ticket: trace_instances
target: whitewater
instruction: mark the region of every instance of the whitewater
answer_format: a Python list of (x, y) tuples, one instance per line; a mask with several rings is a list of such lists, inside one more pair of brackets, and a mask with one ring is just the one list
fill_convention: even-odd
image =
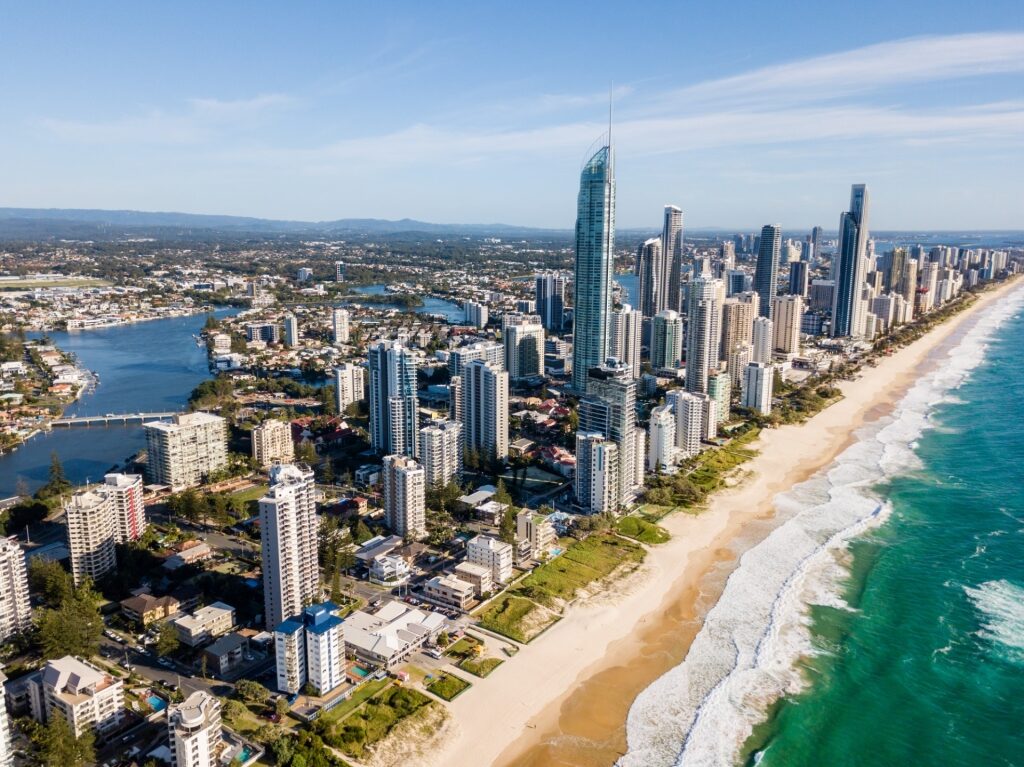
[[(621, 767), (715, 767), (737, 763), (741, 747), (775, 700), (798, 692), (807, 683), (796, 663), (815, 651), (811, 640), (809, 606), (824, 605), (846, 610), (841, 594), (849, 560), (848, 543), (888, 518), (889, 507), (876, 490), (890, 479), (921, 467), (914, 450), (936, 406), (953, 398), (953, 393), (984, 359), (987, 343), (994, 333), (1024, 305), (1024, 291), (1018, 289), (979, 314), (972, 326), (934, 371), (918, 380), (888, 416), (856, 432), (857, 440), (827, 468), (774, 499), (778, 525), (765, 539), (744, 553), (716, 605), (710, 610), (683, 663), (663, 675), (636, 698), (627, 717), (627, 753), (616, 763)], [(985, 595), (971, 595), (982, 602)]]

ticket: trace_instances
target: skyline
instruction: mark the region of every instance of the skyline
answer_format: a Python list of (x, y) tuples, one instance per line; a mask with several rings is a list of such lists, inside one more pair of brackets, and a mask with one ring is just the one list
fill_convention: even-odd
[[(1024, 102), (1007, 97), (1024, 85), (1024, 11), (1010, 2), (967, 11), (952, 3), (886, 8), (886, 31), (861, 31), (849, 9), (769, 10), (750, 5), (734, 17), (713, 8), (697, 15), (655, 3), (631, 15), (591, 11), (586, 41), (575, 34), (580, 7), (500, 9), (467, 14), (455, 3), (425, 13), (413, 5), (381, 12), (308, 4), (304, 15), (257, 5), (251, 18), (238, 19), (226, 8), (178, 14), (114, 5), (105, 17), (70, 7), (58, 16), (36, 8), (12, 11), (10, 60), (32, 63), (0, 84), (0, 138), (19, 149), (9, 160), (0, 206), (155, 210), (315, 221), (345, 218), (409, 218), (445, 224), (495, 223), (570, 230), (574, 192), (585, 150), (606, 128), (609, 87), (613, 82), (620, 229), (657, 228), (665, 203), (681, 206), (689, 228), (755, 230), (769, 220), (795, 232), (819, 225), (833, 231), (851, 182), (871, 185), (877, 208), (875, 229), (1017, 229), (1021, 224), (1011, 178), (1023, 168)], [(590, 67), (578, 66), (596, 39), (608, 52)]]

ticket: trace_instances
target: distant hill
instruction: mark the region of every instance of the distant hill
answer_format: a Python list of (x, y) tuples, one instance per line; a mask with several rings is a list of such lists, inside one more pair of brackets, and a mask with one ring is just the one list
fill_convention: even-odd
[(407, 219), (394, 220), (374, 219), (343, 219), (313, 222), (265, 219), (249, 217), (168, 212), (149, 212), (125, 210), (0, 208), (0, 237), (82, 237), (110, 238), (151, 233), (161, 237), (176, 232), (182, 235), (199, 230), (232, 234), (273, 235), (384, 235), (418, 233), (434, 235), (507, 236), (535, 237), (548, 235), (565, 236), (569, 230), (550, 230), (503, 224), (439, 224)]

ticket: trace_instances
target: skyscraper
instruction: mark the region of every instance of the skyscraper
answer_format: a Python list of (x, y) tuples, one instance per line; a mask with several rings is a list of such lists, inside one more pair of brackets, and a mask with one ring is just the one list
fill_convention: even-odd
[(332, 313), (332, 335), (334, 344), (345, 344), (349, 343), (350, 335), (350, 314), (348, 310), (343, 308), (335, 308)]
[[(728, 361), (730, 352), (735, 349), (737, 345), (748, 345), (752, 343), (753, 322), (757, 312), (755, 302), (746, 302), (736, 299), (729, 299), (724, 303), (723, 308), (721, 358)], [(758, 294), (751, 294), (756, 300)]]
[(588, 370), (605, 362), (608, 345), (608, 321), (611, 310), (611, 293), (614, 241), (615, 187), (613, 152), (610, 141), (597, 150), (585, 164), (581, 172), (576, 227), (575, 265), (574, 336), (572, 386), (579, 394), (586, 391)]
[(790, 262), (789, 287), (789, 294), (803, 297), (807, 296), (809, 288), (809, 268), (810, 264), (806, 261), (801, 261)]
[(383, 474), (385, 523), (397, 535), (415, 539), (426, 535), (425, 508), (425, 497), (426, 481), (424, 469), (415, 459), (398, 455), (391, 455), (384, 458)]
[(350, 405), (365, 399), (365, 388), (366, 370), (362, 366), (346, 361), (334, 369), (335, 385), (335, 401), (337, 412), (343, 415)]
[(415, 455), (416, 445), (416, 411), (417, 407), (416, 390), (416, 360), (410, 351), (397, 341), (381, 341), (370, 346), (368, 354), (369, 389), (369, 429), (372, 448), (379, 454), (396, 454)]
[(315, 511), (315, 493), (314, 474), (308, 467), (291, 464), (278, 464), (271, 469), (269, 490), (259, 501), (265, 614), (265, 624), (271, 631), (284, 620), (301, 612), (303, 606), (316, 600), (319, 595), (318, 535), (318, 523)]
[(538, 321), (538, 317), (531, 315), (522, 315), (503, 329), (505, 358), (505, 366), (511, 380), (520, 380), (538, 377), (544, 375), (544, 328)]
[(586, 433), (579, 430), (576, 439), (576, 449), (577, 461), (574, 489), (577, 501), (581, 507), (593, 514), (614, 513), (621, 505), (622, 493), (619, 485), (622, 472), (621, 459), (617, 444), (599, 432)]
[(665, 370), (678, 368), (681, 362), (683, 339), (683, 326), (682, 319), (676, 311), (667, 309), (660, 312), (653, 320), (651, 351), (651, 365), (656, 370)]
[(803, 300), (799, 295), (775, 296), (773, 312), (773, 339), (772, 344), (774, 351), (793, 356), (800, 355), (800, 336), (803, 313)]
[(762, 227), (754, 278), (754, 288), (760, 297), (759, 307), (761, 316), (771, 318), (772, 299), (777, 293), (778, 274), (781, 243), (781, 226), (777, 225), (766, 225)]
[(285, 345), (289, 347), (294, 347), (298, 345), (299, 341), (299, 331), (297, 318), (291, 314), (287, 314), (284, 319), (284, 329)]
[(810, 251), (804, 260), (808, 261), (813, 264), (817, 264), (821, 262), (822, 252), (822, 247), (823, 231), (821, 226), (816, 226), (812, 228), (809, 240)]
[(743, 406), (757, 411), (762, 414), (766, 415), (770, 413), (772, 408), (773, 384), (774, 368), (770, 363), (750, 362), (744, 371), (742, 394), (742, 402)]
[(613, 441), (618, 446), (617, 457), (619, 473), (618, 490), (621, 504), (628, 503), (634, 497), (636, 488), (642, 481), (642, 477), (635, 477), (636, 380), (632, 378), (631, 368), (623, 364), (609, 362), (590, 369), (586, 395), (580, 400), (578, 434), (599, 434)]
[(687, 303), (686, 368), (686, 389), (691, 392), (706, 392), (708, 375), (712, 368), (717, 368), (719, 353), (718, 344), (714, 342), (721, 335), (721, 306), (720, 299), (724, 289), (721, 282), (702, 275), (689, 283), (689, 293)]
[(641, 346), (642, 319), (640, 311), (633, 309), (631, 305), (627, 304), (612, 312), (610, 325), (609, 342), (609, 356), (619, 360), (631, 368), (633, 377), (638, 379), (641, 374), (640, 350)]
[(444, 485), (453, 479), (457, 481), (462, 469), (462, 424), (456, 421), (446, 420), (432, 423), (419, 431), (419, 454), (425, 473), (425, 479), (428, 486)]
[(664, 300), (668, 293), (666, 284), (668, 276), (662, 241), (657, 238), (651, 238), (642, 243), (639, 247), (637, 256), (638, 262), (638, 287), (640, 311), (645, 318), (651, 318), (664, 308)]
[(665, 471), (675, 465), (677, 452), (676, 443), (676, 419), (671, 405), (667, 404), (653, 409), (650, 416), (647, 462), (648, 471), (660, 470)]
[(167, 485), (174, 491), (200, 484), (208, 474), (227, 465), (228, 461), (227, 436), (227, 421), (222, 417), (203, 412), (176, 414), (171, 422), (152, 422), (144, 424), (147, 443), (147, 459), (146, 470), (152, 483)]
[[(24, 553), (15, 538), (0, 537), (0, 641), (5, 641), (13, 635), (30, 629), (33, 625), (29, 595), (29, 587)], [(0, 730), (0, 738), (5, 734)], [(0, 767), (4, 764), (0, 758)]]
[(566, 282), (566, 277), (562, 274), (555, 272), (542, 272), (535, 275), (535, 289), (536, 311), (540, 316), (545, 329), (550, 332), (558, 333), (562, 331), (564, 314)]
[(81, 585), (86, 578), (95, 581), (107, 573), (116, 569), (116, 555), (117, 523), (113, 500), (109, 495), (97, 489), (87, 489), (75, 493), (64, 507), (66, 518), (71, 570), (75, 585)]
[(504, 460), (508, 455), (508, 430), (509, 426), (508, 407), (508, 373), (482, 360), (477, 360), (468, 365), (462, 372), (461, 385), (463, 402), (460, 416), (463, 420), (464, 445), (467, 451), (474, 451), (484, 460)]
[(104, 483), (97, 490), (111, 498), (116, 521), (116, 542), (123, 543), (138, 540), (145, 532), (148, 525), (145, 512), (145, 505), (143, 501), (143, 477), (137, 474), (109, 473), (104, 476)]
[(848, 337), (862, 335), (866, 310), (861, 295), (867, 267), (868, 219), (869, 201), (867, 187), (862, 184), (852, 185), (850, 210), (841, 214), (839, 228), (839, 240), (835, 263), (835, 290), (833, 299), (831, 332), (831, 337)]
[(764, 317), (757, 317), (753, 322), (751, 361), (759, 363), (770, 363), (772, 356), (774, 329), (773, 321)]
[(683, 262), (683, 214), (680, 208), (672, 205), (666, 205), (664, 211), (663, 229), (661, 238), (663, 258), (668, 268), (668, 277), (658, 311), (668, 308), (678, 312), (682, 312)]

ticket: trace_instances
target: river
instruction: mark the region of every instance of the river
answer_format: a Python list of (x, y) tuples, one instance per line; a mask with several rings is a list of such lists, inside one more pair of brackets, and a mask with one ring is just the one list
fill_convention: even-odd
[[(465, 315), (464, 310), (460, 305), (453, 302), (428, 295), (422, 295), (423, 305), (410, 310), (418, 314), (444, 316), (450, 324), (461, 324), (464, 320)], [(354, 288), (355, 293), (378, 296), (387, 294), (386, 286), (382, 283)], [(405, 307), (397, 303), (366, 304), (376, 309), (395, 309), (401, 311), (410, 311)], [(359, 303), (356, 299), (353, 303)]]
[[(199, 333), (206, 320), (202, 314), (92, 330), (49, 333), (51, 341), (62, 350), (75, 354), (82, 365), (98, 375), (99, 384), (66, 410), (66, 415), (98, 415), (108, 413), (153, 412), (183, 409), (194, 387), (209, 376), (205, 347), (198, 346), (193, 336)], [(63, 463), (67, 478), (75, 484), (100, 480), (106, 471), (144, 447), (144, 433), (140, 423), (85, 427), (60, 427), (34, 437), (14, 452), (0, 457), (0, 497), (13, 496), (20, 478), (32, 492), (47, 480), (51, 452), (56, 452)], [(221, 309), (216, 316), (225, 316), (238, 310)]]

